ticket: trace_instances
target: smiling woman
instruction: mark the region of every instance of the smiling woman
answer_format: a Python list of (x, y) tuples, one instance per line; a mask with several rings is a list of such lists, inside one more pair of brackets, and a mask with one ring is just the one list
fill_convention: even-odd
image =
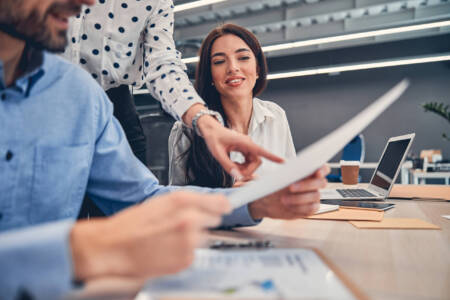
[[(207, 104), (209, 108), (220, 113), (225, 121), (226, 126), (238, 132), (248, 135), (254, 142), (275, 154), (285, 158), (295, 156), (295, 150), (285, 112), (276, 103), (259, 100), (256, 96), (262, 92), (266, 86), (267, 66), (265, 58), (260, 45), (255, 36), (245, 28), (232, 24), (226, 24), (212, 30), (205, 39), (200, 49), (200, 59), (196, 73), (196, 88), (199, 94)], [(209, 152), (204, 140), (177, 121), (172, 129), (169, 139), (169, 182), (173, 185), (183, 185), (187, 184), (212, 187), (224, 187), (239, 186), (245, 182), (234, 182), (232, 177), (227, 174)], [(273, 169), (273, 163), (264, 161), (255, 174), (260, 175)], [(244, 158), (240, 153), (232, 152), (231, 159), (236, 162), (245, 164)]]

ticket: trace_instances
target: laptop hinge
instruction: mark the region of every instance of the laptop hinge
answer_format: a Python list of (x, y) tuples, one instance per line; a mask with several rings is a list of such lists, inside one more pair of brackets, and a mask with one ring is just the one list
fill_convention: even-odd
[(379, 187), (369, 183), (368, 190), (373, 191), (378, 195), (383, 197), (387, 197), (387, 195), (388, 191), (383, 189)]

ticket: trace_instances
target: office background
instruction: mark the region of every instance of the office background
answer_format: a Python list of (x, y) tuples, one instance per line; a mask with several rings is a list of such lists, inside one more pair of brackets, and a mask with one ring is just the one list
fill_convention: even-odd
[[(431, 112), (425, 113), (420, 104), (432, 101), (450, 104), (450, 60), (436, 62), (270, 80), (266, 90), (259, 98), (274, 101), (286, 110), (296, 148), (300, 150), (343, 123), (370, 103), (404, 77), (410, 78), (411, 86), (399, 100), (363, 132), (366, 143), (366, 162), (377, 162), (387, 139), (392, 136), (416, 132), (416, 137), (410, 154), (417, 157), (421, 149), (442, 149), (444, 158), (450, 158), (450, 142), (441, 138), (443, 132), (450, 133), (449, 123)], [(450, 2), (446, 0), (413, 0), (407, 1), (359, 0), (227, 0), (219, 3), (177, 12), (175, 16), (175, 41), (184, 58), (194, 58), (203, 37), (216, 25), (225, 22), (231, 22), (245, 26), (255, 33), (263, 46), (276, 45), (298, 41), (310, 41), (317, 38), (338, 37), (355, 33), (370, 33), (382, 29), (401, 28), (423, 24), (433, 24), (450, 20)], [(279, 51), (266, 52), (270, 74), (344, 65), (431, 57), (450, 53), (450, 25), (426, 29), (354, 39), (331, 43), (321, 43)], [(150, 168), (165, 182), (167, 157), (162, 153), (166, 153), (167, 135), (172, 123), (171, 119), (164, 115), (149, 95), (139, 90), (136, 100), (146, 131), (151, 137), (149, 141)], [(190, 78), (194, 77), (195, 63), (188, 63)], [(362, 173), (364, 182), (370, 179), (371, 170)], [(176, 8), (193, 1), (174, 1)], [(339, 161), (339, 154), (331, 161)]]

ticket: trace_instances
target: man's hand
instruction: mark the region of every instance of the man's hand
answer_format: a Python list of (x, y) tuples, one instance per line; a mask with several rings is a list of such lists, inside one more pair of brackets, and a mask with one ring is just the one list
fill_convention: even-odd
[[(247, 180), (259, 166), (262, 162), (260, 157), (264, 157), (272, 161), (279, 163), (283, 162), (283, 159), (265, 150), (261, 147), (257, 145), (247, 136), (224, 127), (213, 117), (208, 115), (204, 115), (199, 118), (197, 124), (209, 150), (214, 157), (224, 169), (228, 173), (238, 181)], [(190, 125), (195, 114), (202, 109), (206, 109), (202, 104), (195, 104), (184, 114), (183, 119), (184, 123)], [(231, 161), (229, 155), (231, 151), (236, 151), (242, 153), (245, 158), (245, 162), (241, 164)]]
[(77, 222), (73, 228), (70, 237), (74, 266), (74, 272), (76, 279), (87, 280), (102, 276), (154, 277), (177, 272), (189, 266), (194, 259), (194, 249), (200, 245), (205, 237), (204, 233), (207, 227), (217, 227), (220, 223), (222, 214), (230, 212), (231, 208), (228, 200), (222, 195), (209, 195), (186, 192), (177, 192), (158, 197), (125, 210), (109, 218)]
[(325, 187), (327, 182), (325, 177), (330, 171), (330, 169), (326, 164), (310, 176), (302, 180), (295, 182), (286, 188), (268, 196), (249, 204), (249, 209), (251, 216), (255, 219), (260, 219), (264, 217), (267, 217), (279, 219), (293, 219), (310, 215), (318, 210), (320, 202), (320, 195), (318, 190)]

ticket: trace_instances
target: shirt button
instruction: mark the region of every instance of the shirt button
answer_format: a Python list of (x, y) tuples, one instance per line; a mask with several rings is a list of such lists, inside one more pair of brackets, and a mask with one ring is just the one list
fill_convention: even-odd
[(0, 96), (2, 101), (6, 100), (7, 97), (5, 93), (2, 93), (4, 94), (0, 94), (2, 95)]
[(13, 157), (13, 153), (9, 150), (8, 150), (5, 157), (7, 161), (10, 161)]

